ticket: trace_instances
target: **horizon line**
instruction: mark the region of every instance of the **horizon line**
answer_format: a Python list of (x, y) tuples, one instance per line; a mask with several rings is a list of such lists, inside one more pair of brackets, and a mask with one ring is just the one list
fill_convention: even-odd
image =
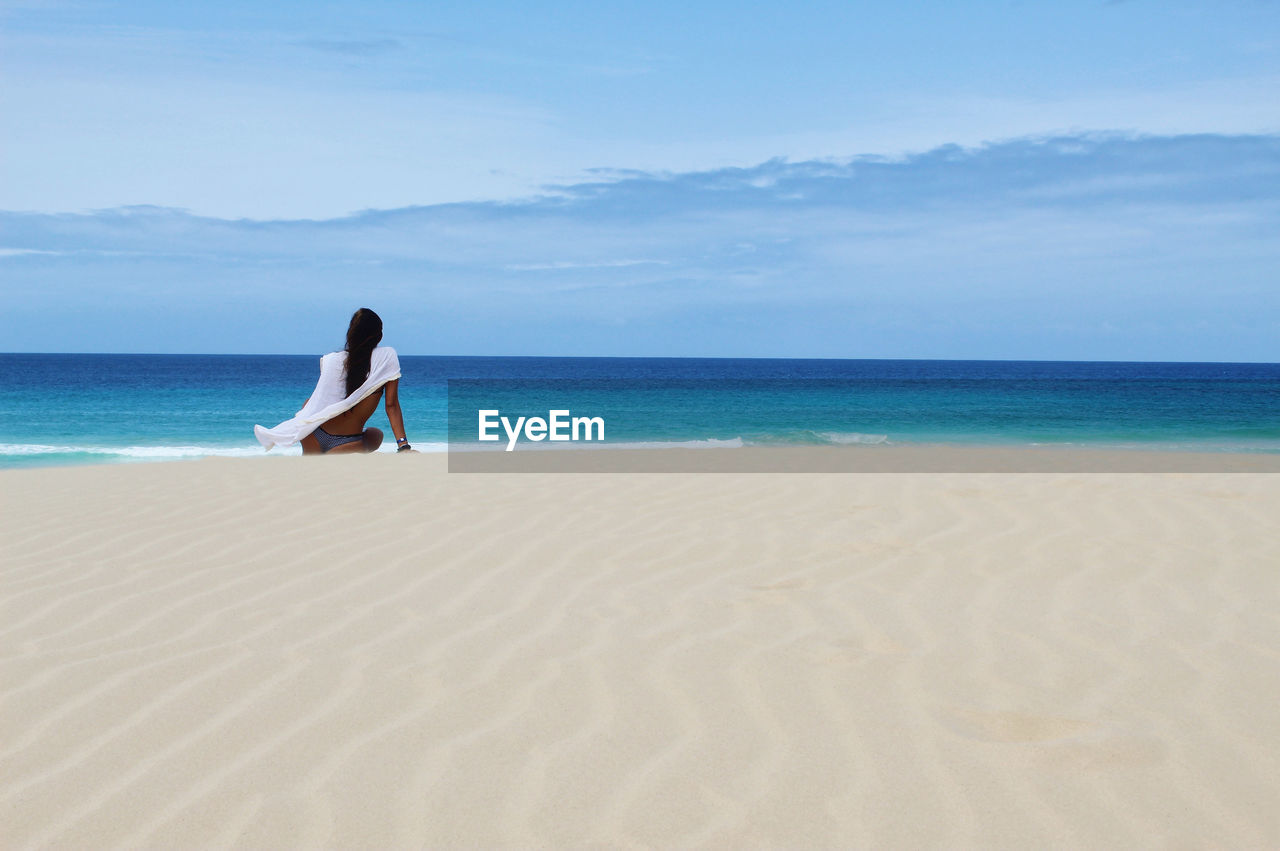
[[(741, 356), (721, 355), (716, 356), (580, 355), (533, 355), (491, 354), (481, 355), (419, 354), (404, 354), (397, 351), (397, 357), (422, 358), (459, 358), (618, 360), (785, 360), (808, 361), (879, 361), (1002, 363), (1070, 363), (1093, 364), (1162, 364), (1280, 366), (1280, 361), (1182, 360), (1131, 360), (1064, 358), (986, 358), (870, 357)], [(158, 352), (49, 352), (24, 351), (20, 352), (0, 352), (0, 357), (13, 355), (172, 357), (320, 357), (313, 352), (297, 353)]]

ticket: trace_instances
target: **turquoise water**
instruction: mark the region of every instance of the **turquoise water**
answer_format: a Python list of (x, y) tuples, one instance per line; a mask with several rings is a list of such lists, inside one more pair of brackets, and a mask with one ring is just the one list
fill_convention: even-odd
[[(677, 444), (724, 448), (758, 444), (817, 444), (863, 446), (923, 443), (994, 445), (1074, 445), (1232, 451), (1280, 452), (1280, 364), (1247, 364), (595, 358), (479, 358), (402, 356), (401, 402), (409, 435), (419, 449), (443, 451), (449, 438), (449, 386), (454, 386), (454, 439), (474, 439), (474, 407), (484, 403), (514, 414), (544, 414), (552, 407), (607, 417), (608, 442), (659, 446)], [(264, 454), (252, 435), (253, 424), (272, 426), (292, 416), (310, 394), (318, 373), (318, 356), (0, 354), (0, 467)], [(370, 423), (388, 430), (381, 411)]]

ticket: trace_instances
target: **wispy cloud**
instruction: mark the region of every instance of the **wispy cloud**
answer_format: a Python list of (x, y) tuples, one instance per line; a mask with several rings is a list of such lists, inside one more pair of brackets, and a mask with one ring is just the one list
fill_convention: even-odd
[(503, 268), (509, 271), (560, 271), (574, 269), (594, 269), (623, 268), (648, 265), (668, 265), (669, 261), (661, 260), (625, 259), (621, 260), (590, 262), (556, 261), (542, 263), (508, 264)]
[(0, 247), (0, 258), (28, 256), (33, 255), (53, 255), (63, 253), (54, 251), (24, 248), (8, 248)]
[(383, 37), (381, 38), (347, 39), (308, 38), (297, 40), (296, 44), (316, 51), (359, 57), (368, 57), (403, 49), (403, 42), (394, 38)]
[(974, 148), (948, 146), (910, 157), (794, 162), (771, 160), (752, 167), (681, 173), (616, 172), (591, 182), (561, 185), (521, 201), (458, 203), (373, 211), (327, 220), (224, 220), (156, 207), (121, 208), (86, 214), (0, 213), (8, 250), (30, 253), (0, 272), (0, 282), (17, 315), (59, 316), (72, 306), (108, 317), (123, 310), (161, 310), (189, 344), (234, 304), (249, 309), (263, 336), (288, 350), (307, 350), (301, 318), (348, 310), (347, 302), (392, 305), (405, 329), (416, 329), (407, 351), (1001, 357), (1163, 357), (1265, 359), (1279, 330), (1280, 136), (1127, 137), (1086, 135), (1023, 140)]

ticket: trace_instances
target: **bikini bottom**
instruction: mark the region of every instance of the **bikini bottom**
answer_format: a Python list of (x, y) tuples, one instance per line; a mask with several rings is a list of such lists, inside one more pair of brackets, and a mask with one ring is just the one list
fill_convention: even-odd
[(317, 427), (313, 433), (323, 454), (339, 446), (350, 443), (363, 440), (363, 432), (349, 435), (334, 435), (327, 432), (323, 428)]

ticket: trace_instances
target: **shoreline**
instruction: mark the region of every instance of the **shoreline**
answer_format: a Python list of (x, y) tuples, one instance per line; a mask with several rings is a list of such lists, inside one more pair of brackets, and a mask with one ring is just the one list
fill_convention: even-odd
[[(1158, 447), (1107, 447), (1009, 444), (1005, 445), (932, 444), (673, 446), (618, 448), (609, 446), (547, 447), (521, 445), (514, 453), (488, 447), (450, 452), (446, 445), (431, 444), (418, 454), (446, 458), (451, 472), (566, 472), (673, 473), (687, 472), (724, 473), (797, 473), (992, 472), (1269, 473), (1280, 472), (1280, 453), (1229, 450), (1171, 449)], [(223, 461), (235, 462), (300, 457), (297, 453), (262, 453), (249, 446), (242, 452), (229, 448), (217, 454), (191, 454), (152, 457), (141, 453), (117, 460), (97, 459), (0, 466), (0, 476), (12, 472), (106, 466), (132, 466), (157, 463)], [(393, 450), (383, 449), (376, 456), (395, 454)], [(12, 457), (40, 457), (40, 453)]]
[(460, 473), (760, 473), (769, 474), (922, 473), (1280, 473), (1280, 454), (1254, 453), (1040, 447), (928, 445), (867, 446), (744, 446), (720, 451), (700, 448), (547, 450), (503, 452), (499, 450), (448, 453), (449, 471)]

